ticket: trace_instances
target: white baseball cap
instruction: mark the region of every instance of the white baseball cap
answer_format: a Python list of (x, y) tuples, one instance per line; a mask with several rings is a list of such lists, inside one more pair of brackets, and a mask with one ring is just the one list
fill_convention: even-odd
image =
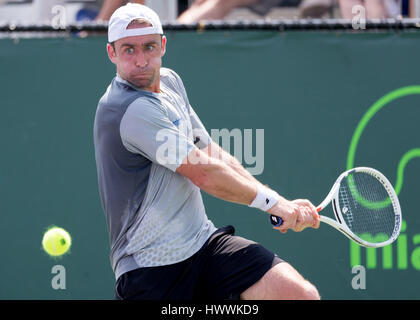
[[(109, 21), (108, 28), (108, 42), (110, 43), (122, 38), (133, 36), (155, 34), (163, 34), (162, 26), (159, 17), (155, 11), (148, 7), (137, 3), (127, 3), (127, 4), (117, 9), (112, 15)], [(128, 25), (135, 19), (143, 19), (148, 21), (152, 26), (150, 27), (127, 29)]]

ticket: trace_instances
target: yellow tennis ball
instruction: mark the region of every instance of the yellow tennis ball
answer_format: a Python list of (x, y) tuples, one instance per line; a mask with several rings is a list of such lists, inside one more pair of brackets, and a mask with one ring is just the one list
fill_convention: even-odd
[(68, 232), (62, 228), (56, 227), (52, 227), (47, 231), (45, 232), (42, 241), (42, 245), (44, 250), (50, 255), (55, 257), (60, 256), (66, 253), (69, 249), (71, 245), (71, 238)]

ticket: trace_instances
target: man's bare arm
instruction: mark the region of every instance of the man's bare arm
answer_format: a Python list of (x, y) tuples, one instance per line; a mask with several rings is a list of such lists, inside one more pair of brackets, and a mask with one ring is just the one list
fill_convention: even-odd
[(245, 169), (242, 165), (236, 158), (226, 151), (213, 141), (211, 141), (207, 147), (201, 150), (204, 152), (210, 157), (218, 159), (225, 163), (239, 174), (251, 182), (257, 184), (262, 185), (249, 171)]
[[(192, 151), (183, 164), (178, 167), (177, 172), (188, 178), (202, 190), (214, 196), (227, 201), (248, 205), (254, 200), (257, 194), (258, 186), (262, 184), (257, 180), (236, 160), (226, 158), (222, 161), (216, 157), (210, 157), (208, 153), (209, 147), (202, 151), (196, 148)], [(301, 231), (307, 227), (313, 227), (318, 228), (319, 222), (315, 207), (308, 200), (302, 200), (290, 201), (278, 195), (278, 202), (270, 209), (267, 212), (278, 216), (282, 218), (284, 222), (282, 226), (275, 228), (284, 233), (289, 229), (296, 231)]]
[(255, 184), (249, 183), (249, 180), (241, 175), (224, 162), (216, 158), (210, 157), (204, 152), (198, 149), (194, 149), (187, 158), (182, 165), (178, 167), (177, 172), (185, 176), (204, 191), (214, 196), (224, 200), (241, 204), (248, 205), (253, 201), (257, 193), (257, 188)]

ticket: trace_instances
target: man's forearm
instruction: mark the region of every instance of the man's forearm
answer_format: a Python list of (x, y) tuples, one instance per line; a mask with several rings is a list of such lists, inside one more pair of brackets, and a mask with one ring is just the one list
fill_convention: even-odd
[[(256, 179), (240, 164), (238, 160), (224, 151), (217, 145), (216, 146), (213, 142), (203, 150), (195, 149), (188, 155), (185, 162), (177, 168), (177, 172), (185, 176), (204, 191), (214, 196), (227, 201), (248, 205), (258, 208), (268, 213), (282, 218), (283, 222), (282, 226), (275, 228), (284, 233), (289, 229), (300, 231), (309, 226), (319, 228), (319, 217), (313, 204), (306, 200), (300, 200), (290, 201), (277, 194), (276, 192), (264, 186)], [(211, 151), (213, 151), (213, 155), (210, 157)], [(274, 203), (273, 207), (270, 203)]]
[[(225, 151), (215, 143), (211, 142), (207, 147), (202, 150), (197, 149), (190, 153), (187, 159), (187, 164), (178, 168), (177, 171), (187, 177), (204, 191), (223, 200), (241, 204), (250, 205), (256, 198), (259, 187), (263, 185), (247, 171), (240, 163), (237, 159)], [(270, 190), (266, 188), (262, 190)]]
[(263, 184), (255, 178), (249, 171), (245, 169), (242, 165), (236, 158), (224, 151), (225, 152), (225, 156), (228, 161), (225, 163), (228, 165), (236, 172), (243, 177), (247, 179), (251, 183), (255, 183), (261, 185)]
[[(263, 185), (256, 179), (241, 165), (237, 159), (233, 157), (229, 160), (226, 156), (222, 161), (213, 157), (208, 163), (203, 171), (205, 179), (201, 179), (200, 183), (197, 184), (202, 190), (212, 195), (227, 201), (253, 206), (269, 213), (275, 213), (275, 211), (270, 211), (275, 204), (281, 199), (281, 203), (288, 201), (274, 191)], [(259, 195), (257, 198), (257, 191)]]
[(201, 186), (201, 189), (217, 197), (227, 201), (248, 205), (252, 202), (256, 195), (257, 191), (256, 185), (250, 182), (249, 178), (245, 177), (231, 167), (223, 163), (219, 163), (218, 165), (209, 170), (209, 175), (211, 175), (211, 179), (209, 179), (208, 183)]
[(249, 171), (245, 169), (239, 161), (233, 156), (227, 152), (214, 142), (213, 141), (209, 147), (208, 147), (207, 151), (210, 157), (216, 158), (221, 160), (236, 172), (251, 183), (262, 185), (262, 183), (257, 180)]
[[(177, 168), (177, 172), (188, 178), (202, 190), (220, 199), (241, 204), (249, 205), (255, 198), (257, 193), (257, 185), (247, 177), (243, 176), (226, 163), (216, 158), (209, 157), (206, 153), (196, 149), (189, 155), (186, 163)], [(202, 162), (198, 161), (199, 158)]]
[[(264, 186), (267, 191), (268, 186), (264, 185), (253, 176), (249, 171), (245, 169), (239, 161), (233, 156), (227, 152), (218, 145), (213, 142), (204, 150), (213, 158), (219, 159), (223, 162), (228, 166), (240, 176), (247, 181), (247, 184), (255, 186)], [(278, 194), (275, 196), (279, 199), (286, 200)]]

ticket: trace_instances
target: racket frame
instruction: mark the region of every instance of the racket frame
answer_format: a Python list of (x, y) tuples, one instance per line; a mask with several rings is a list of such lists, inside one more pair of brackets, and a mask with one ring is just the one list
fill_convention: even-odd
[[(344, 234), (346, 236), (360, 245), (366, 247), (376, 248), (385, 246), (395, 241), (399, 234), (401, 229), (401, 221), (402, 219), (401, 210), (398, 198), (394, 189), (389, 181), (382, 173), (375, 169), (367, 167), (357, 167), (342, 173), (337, 179), (324, 201), (317, 207), (317, 211), (319, 212), (327, 206), (331, 201), (335, 219), (335, 220), (325, 216), (321, 215), (320, 216), (321, 221), (333, 227)], [(345, 222), (339, 203), (339, 190), (342, 179), (343, 180), (349, 175), (356, 172), (362, 172), (374, 176), (385, 188), (391, 200), (395, 215), (394, 231), (387, 241), (377, 243), (373, 243), (362, 239), (356, 235), (350, 230)]]
[[(338, 177), (327, 196), (317, 208), (318, 213), (326, 207), (331, 201), (335, 220), (326, 216), (320, 215), (320, 220), (341, 232), (346, 236), (360, 245), (365, 247), (376, 248), (385, 246), (396, 240), (401, 230), (401, 226), (402, 216), (399, 201), (395, 191), (392, 185), (386, 177), (382, 173), (375, 169), (368, 167), (357, 167), (344, 172)], [(351, 231), (347, 225), (344, 218), (339, 205), (339, 192), (341, 181), (354, 172), (362, 172), (373, 176), (380, 181), (386, 190), (391, 200), (395, 215), (395, 221), (393, 233), (388, 240), (382, 242), (376, 243), (369, 242), (360, 238)]]

